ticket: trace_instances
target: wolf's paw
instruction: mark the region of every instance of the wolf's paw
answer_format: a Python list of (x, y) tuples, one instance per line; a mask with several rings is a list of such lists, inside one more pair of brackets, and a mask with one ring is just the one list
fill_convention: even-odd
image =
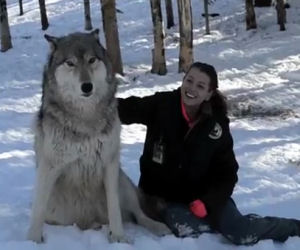
[(29, 230), (27, 236), (27, 240), (29, 240), (33, 241), (37, 243), (43, 243), (44, 241), (44, 239), (41, 232), (40, 234), (38, 231), (38, 233), (34, 230)]
[(102, 224), (95, 222), (91, 224), (93, 225), (90, 226), (91, 229), (98, 231), (102, 229)]
[(158, 223), (157, 228), (156, 226), (155, 234), (159, 236), (163, 236), (167, 235), (172, 234), (171, 230), (164, 224), (162, 223)]
[(122, 243), (133, 244), (133, 241), (132, 240), (128, 238), (123, 235), (120, 235), (114, 234), (111, 230), (108, 235), (108, 239), (110, 243)]

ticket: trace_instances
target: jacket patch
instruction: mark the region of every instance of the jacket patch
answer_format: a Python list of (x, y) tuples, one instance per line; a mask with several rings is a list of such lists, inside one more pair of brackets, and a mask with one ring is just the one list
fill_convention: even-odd
[(163, 164), (164, 160), (164, 146), (161, 140), (158, 142), (154, 143), (153, 153), (152, 160), (157, 163), (159, 164)]
[(222, 128), (219, 123), (216, 123), (213, 130), (210, 132), (209, 137), (212, 139), (219, 139), (222, 135)]

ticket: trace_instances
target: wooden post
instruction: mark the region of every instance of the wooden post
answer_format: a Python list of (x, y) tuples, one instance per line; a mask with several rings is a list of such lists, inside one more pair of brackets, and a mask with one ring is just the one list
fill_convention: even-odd
[(167, 73), (165, 57), (164, 42), (164, 37), (163, 24), (161, 8), (161, 0), (150, 0), (151, 6), (151, 11), (153, 26), (154, 44), (154, 48), (152, 51), (152, 67), (151, 72), (157, 74), (161, 75), (165, 75)]
[(191, 1), (189, 0), (178, 0), (178, 13), (179, 19), (180, 41), (179, 65), (178, 72), (186, 72), (190, 66), (193, 62), (193, 29), (192, 20)]
[(103, 28), (105, 35), (107, 52), (111, 60), (113, 67), (114, 72), (118, 73), (122, 75), (123, 75), (123, 68), (121, 54), (119, 39), (117, 20), (116, 13), (115, 0), (100, 0), (101, 2), (101, 7), (103, 23)]
[(208, 5), (208, 0), (204, 0), (204, 10), (205, 16), (206, 30), (206, 34), (210, 34), (209, 21)]
[(246, 28), (247, 30), (251, 29), (255, 29), (257, 28), (256, 21), (255, 13), (253, 4), (253, 0), (245, 0), (246, 14)]
[(6, 0), (0, 0), (0, 19), (1, 43), (1, 52), (4, 52), (12, 48), (11, 38), (9, 26), (7, 10)]

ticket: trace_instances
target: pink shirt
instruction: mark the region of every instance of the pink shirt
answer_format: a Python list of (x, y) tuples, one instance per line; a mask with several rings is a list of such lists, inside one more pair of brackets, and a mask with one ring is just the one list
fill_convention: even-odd
[(182, 114), (188, 124), (189, 128), (192, 128), (195, 123), (195, 121), (192, 121), (189, 117), (187, 113), (186, 109), (182, 100), (181, 98), (181, 108)]

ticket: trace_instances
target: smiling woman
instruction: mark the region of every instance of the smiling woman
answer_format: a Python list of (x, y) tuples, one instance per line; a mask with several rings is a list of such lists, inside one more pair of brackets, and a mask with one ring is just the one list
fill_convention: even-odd
[(195, 62), (189, 69), (183, 79), (181, 87), (174, 91), (156, 93), (154, 95), (141, 98), (133, 96), (125, 99), (119, 99), (119, 116), (123, 124), (140, 123), (147, 126), (146, 138), (143, 153), (140, 159), (140, 175), (139, 186), (146, 194), (159, 197), (165, 201), (167, 205), (160, 213), (160, 220), (167, 224), (174, 234), (179, 237), (197, 236), (205, 232), (219, 232), (231, 242), (238, 245), (246, 245), (253, 244), (263, 239), (272, 239), (278, 241), (284, 241), (290, 236), (300, 236), (300, 220), (271, 217), (261, 217), (257, 215), (242, 215), (231, 197), (233, 190), (238, 179), (237, 173), (238, 166), (233, 149), (233, 141), (230, 130), (225, 99), (218, 90), (218, 78), (214, 67), (205, 63)]
[(210, 101), (211, 97), (215, 97), (211, 101), (211, 103), (220, 102), (222, 107), (222, 111), (226, 113), (226, 104), (223, 97), (220, 92), (217, 91), (218, 85), (217, 73), (214, 68), (210, 65), (198, 62), (195, 62), (189, 69), (183, 79), (181, 87), (181, 103), (182, 111), (186, 120), (190, 123), (195, 123), (199, 117), (199, 112), (201, 108), (205, 107), (208, 101)]
[(213, 92), (210, 87), (210, 80), (209, 76), (205, 73), (201, 72), (195, 68), (192, 68), (186, 76), (183, 81), (181, 88), (181, 92), (182, 100), (187, 112), (190, 116), (195, 118), (197, 115), (196, 111), (197, 111), (200, 104), (204, 101), (209, 101)]

